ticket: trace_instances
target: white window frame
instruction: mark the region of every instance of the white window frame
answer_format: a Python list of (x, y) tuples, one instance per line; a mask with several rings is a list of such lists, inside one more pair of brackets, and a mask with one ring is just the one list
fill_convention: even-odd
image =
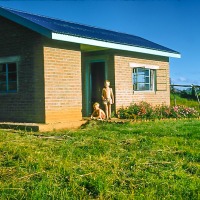
[[(159, 67), (158, 65), (152, 65), (137, 63), (130, 63), (130, 67), (133, 69), (132, 74), (133, 90), (135, 92), (154, 92), (156, 89), (156, 70), (160, 68)], [(134, 71), (138, 70), (136, 69), (144, 69), (149, 70), (149, 74), (146, 78), (149, 78), (149, 80), (147, 84), (149, 84), (149, 89), (139, 90), (138, 89), (136, 90), (134, 86), (134, 79), (135, 79), (134, 75)], [(145, 85), (145, 81), (143, 82)], [(145, 79), (145, 77), (143, 78)]]
[[(18, 91), (18, 63), (20, 60), (20, 56), (12, 56), (8, 57), (0, 57), (0, 64), (5, 64), (6, 66), (6, 87), (7, 87), (6, 91), (0, 91), (0, 94), (10, 94), (17, 93)], [(16, 83), (17, 85), (16, 90), (8, 90), (8, 76), (10, 72), (8, 70), (8, 65), (12, 63), (15, 63), (16, 65)]]

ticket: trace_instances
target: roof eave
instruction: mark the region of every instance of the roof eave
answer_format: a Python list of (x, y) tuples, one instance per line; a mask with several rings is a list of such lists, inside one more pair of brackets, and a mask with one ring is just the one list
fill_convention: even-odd
[(21, 25), (34, 31), (39, 33), (40, 34), (50, 38), (52, 37), (52, 32), (49, 30), (39, 25), (24, 18), (13, 13), (8, 11), (5, 9), (1, 7), (0, 8), (0, 16), (1, 16), (10, 20)]
[(167, 57), (180, 58), (181, 58), (181, 54), (177, 53), (167, 52), (151, 49), (141, 47), (137, 47), (133, 46), (120, 44), (103, 41), (99, 41), (99, 40), (85, 38), (74, 36), (66, 35), (58, 33), (54, 33), (53, 31), (52, 35), (52, 39), (57, 40), (71, 42), (82, 44), (90, 45), (95, 46), (108, 48), (112, 49), (123, 50), (127, 51), (143, 53), (155, 55)]

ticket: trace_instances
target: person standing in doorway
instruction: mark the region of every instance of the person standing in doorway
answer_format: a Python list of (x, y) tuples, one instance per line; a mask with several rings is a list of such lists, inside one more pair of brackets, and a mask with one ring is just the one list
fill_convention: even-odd
[(102, 97), (103, 103), (105, 107), (106, 117), (107, 119), (111, 119), (111, 105), (114, 104), (114, 96), (112, 88), (110, 88), (110, 81), (106, 80), (104, 83), (104, 87), (102, 91)]

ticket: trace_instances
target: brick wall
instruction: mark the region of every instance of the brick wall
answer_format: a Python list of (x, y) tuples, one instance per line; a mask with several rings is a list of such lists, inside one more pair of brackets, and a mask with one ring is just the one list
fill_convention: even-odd
[(41, 42), (42, 38), (40, 35), (6, 19), (0, 16), (0, 54), (0, 58), (4, 58), (12, 56), (17, 56), (21, 59), (18, 63), (18, 92), (11, 94), (4, 94), (0, 93), (0, 120), (3, 121), (26, 122), (44, 122), (44, 89), (43, 56), (43, 51)]
[[(135, 53), (131, 54), (118, 53), (114, 55), (115, 78), (115, 87), (116, 105), (116, 109), (122, 106), (128, 106), (132, 103), (137, 103), (141, 101), (145, 101), (151, 103), (152, 105), (156, 105), (164, 103), (168, 105), (170, 104), (169, 71), (169, 65), (168, 58), (156, 56), (152, 56), (143, 54), (143, 55)], [(130, 67), (129, 63), (139, 63), (153, 65), (158, 65), (160, 70), (157, 70), (157, 78), (158, 76), (157, 85), (157, 91), (140, 91), (142, 92), (136, 91), (134, 93), (133, 89), (132, 76), (133, 68)]]
[(82, 119), (82, 111), (81, 113), (82, 105), (82, 98), (81, 75), (81, 52), (77, 49), (71, 49), (70, 47), (61, 45), (62, 46), (49, 44), (44, 47), (44, 65), (45, 87), (45, 99), (46, 121), (47, 123), (54, 122), (63, 122), (71, 120), (78, 120)]

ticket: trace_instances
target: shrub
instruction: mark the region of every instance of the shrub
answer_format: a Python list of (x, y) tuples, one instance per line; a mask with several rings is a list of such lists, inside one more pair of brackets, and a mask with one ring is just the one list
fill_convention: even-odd
[(125, 119), (136, 119), (145, 120), (157, 119), (176, 118), (198, 118), (199, 116), (199, 112), (193, 108), (188, 107), (184, 106), (170, 106), (162, 104), (163, 105), (152, 106), (151, 104), (141, 101), (143, 102), (132, 104), (129, 106), (125, 108), (123, 107), (118, 110), (118, 118)]

